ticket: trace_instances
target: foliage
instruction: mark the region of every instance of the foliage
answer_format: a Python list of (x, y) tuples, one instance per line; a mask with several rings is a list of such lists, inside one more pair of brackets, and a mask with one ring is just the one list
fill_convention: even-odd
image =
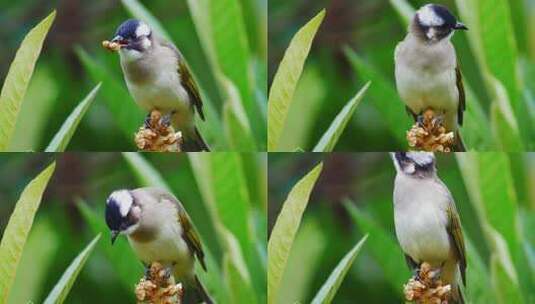
[[(278, 202), (304, 170), (319, 161), (323, 162), (322, 176), (316, 184), (302, 222), (307, 227), (299, 241), (294, 242), (287, 267), (292, 269), (310, 267), (309, 276), (305, 279), (294, 274), (285, 273), (282, 282), (291, 282), (299, 290), (288, 292), (281, 290), (292, 302), (309, 302), (323, 287), (324, 279), (339, 262), (339, 258), (349, 250), (347, 246), (367, 235), (367, 240), (353, 266), (348, 272), (333, 301), (343, 303), (361, 299), (376, 303), (403, 302), (403, 285), (411, 276), (396, 238), (394, 227), (392, 197), (395, 169), (389, 156), (385, 153), (329, 154), (292, 154), (275, 154), (270, 159), (270, 196), (274, 202)], [(463, 290), (467, 303), (531, 303), (535, 297), (532, 286), (535, 273), (533, 258), (535, 242), (526, 232), (533, 228), (531, 219), (535, 204), (529, 190), (521, 185), (534, 183), (535, 161), (533, 154), (507, 153), (475, 153), (437, 154), (438, 175), (451, 192), (460, 216), (465, 242), (467, 262), (467, 285)], [(269, 216), (274, 219), (282, 204), (276, 203), (271, 206)], [(526, 171), (520, 171), (513, 166), (515, 162)], [(520, 175), (520, 185), (514, 181)], [(299, 278), (304, 282), (295, 282)]]
[[(265, 62), (267, 54), (267, 45), (261, 42), (263, 30), (267, 28), (267, 5), (261, 5), (267, 1), (243, 0), (218, 1), (215, 5), (209, 1), (180, 1), (172, 4), (159, 0), (153, 1), (145, 7), (139, 0), (123, 0), (120, 5), (102, 7), (99, 3), (74, 4), (68, 8), (89, 13), (86, 17), (56, 24), (50, 31), (48, 40), (35, 71), (49, 71), (40, 74), (41, 81), (30, 81), (43, 41), (54, 18), (54, 14), (50, 15), (29, 34), (21, 46), (6, 78), (0, 101), (0, 150), (40, 150), (57, 148), (57, 142), (49, 143), (50, 139), (66, 135), (58, 131), (80, 98), (80, 92), (87, 91), (97, 83), (102, 83), (100, 96), (96, 96), (94, 105), (76, 119), (79, 123), (79, 128), (70, 130), (72, 139), (61, 144), (61, 149), (78, 150), (105, 151), (123, 151), (134, 150), (133, 134), (142, 123), (145, 113), (135, 105), (124, 83), (117, 54), (111, 54), (102, 48), (100, 42), (111, 36), (119, 24), (128, 18), (138, 18), (149, 23), (156, 33), (175, 43), (179, 47), (200, 87), (207, 119), (196, 123), (213, 150), (254, 151), (266, 149), (266, 93), (264, 88), (267, 71), (265, 65), (257, 64)], [(28, 18), (55, 4), (51, 2), (37, 7), (31, 7), (26, 4), (11, 4), (19, 14), (0, 15), (11, 26), (26, 28), (34, 21)], [(18, 38), (18, 31), (12, 31), (6, 40), (5, 47), (0, 51), (5, 58), (15, 51), (13, 44)], [(52, 86), (60, 92), (48, 100), (35, 95), (24, 97), (28, 85), (30, 92), (48, 92)], [(26, 139), (14, 138), (13, 133), (33, 135)], [(236, 87), (238, 94), (228, 95), (227, 86)], [(94, 20), (90, 26), (77, 24), (79, 20)], [(0, 58), (0, 72), (4, 73), (6, 61)], [(67, 7), (59, 6), (59, 14), (68, 14)], [(28, 108), (30, 103), (36, 106), (35, 111), (22, 109)], [(42, 123), (28, 123), (34, 121)]]
[[(277, 118), (293, 126), (293, 121), (314, 121), (297, 131), (287, 130), (281, 134), (289, 139), (282, 140), (285, 151), (293, 151), (297, 148), (312, 149), (339, 110), (357, 88), (371, 81), (365, 100), (349, 122), (344, 133), (339, 139), (336, 150), (345, 151), (394, 151), (407, 149), (405, 134), (411, 124), (411, 119), (406, 113), (395, 87), (393, 68), (393, 57), (395, 46), (406, 34), (406, 28), (416, 9), (428, 2), (399, 0), (382, 1), (358, 0), (328, 5), (324, 24), (316, 35), (314, 44), (303, 70), (303, 76), (312, 73), (319, 75), (312, 81), (299, 83), (295, 89), (296, 95), (292, 103), (302, 109), (293, 111), (292, 106)], [(469, 150), (482, 151), (530, 151), (535, 143), (535, 127), (533, 123), (534, 95), (533, 72), (518, 72), (534, 70), (535, 64), (529, 45), (533, 45), (534, 36), (530, 34), (527, 15), (534, 14), (528, 1), (483, 0), (465, 1), (451, 1), (444, 2), (470, 30), (454, 34), (453, 40), (463, 75), (467, 103), (461, 134)], [(272, 91), (276, 84), (277, 76), (283, 65), (278, 63), (289, 37), (297, 31), (296, 24), (322, 6), (321, 2), (286, 5), (284, 1), (274, 0), (270, 5), (269, 21), (272, 29), (271, 33), (269, 66)], [(319, 97), (303, 93), (311, 90), (323, 92)], [(353, 74), (360, 82), (348, 79), (347, 74)], [(313, 110), (302, 110), (310, 104)], [(497, 31), (496, 24), (501, 24)]]

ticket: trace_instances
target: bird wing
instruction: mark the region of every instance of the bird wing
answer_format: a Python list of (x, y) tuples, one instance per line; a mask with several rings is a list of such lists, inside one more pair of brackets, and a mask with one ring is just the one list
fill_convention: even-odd
[(460, 222), (460, 219), (453, 200), (450, 200), (447, 207), (447, 212), (449, 225), (447, 228), (449, 234), (453, 241), (457, 256), (459, 260), (459, 266), (463, 283), (463, 285), (466, 285), (466, 279), (465, 275), (466, 269), (466, 260), (464, 240)]
[(463, 125), (463, 115), (466, 108), (466, 104), (464, 87), (462, 79), (462, 75), (459, 66), (459, 64), (457, 64), (456, 71), (456, 85), (458, 90), (459, 96), (458, 117), (458, 121), (459, 125)]
[(204, 253), (198, 232), (185, 209), (178, 199), (172, 195), (166, 192), (162, 191), (162, 198), (174, 202), (177, 207), (178, 219), (180, 223), (183, 230), (182, 236), (189, 248), (197, 258), (200, 263), (202, 267), (205, 271), (207, 270), (206, 265), (204, 259)]
[(180, 76), (180, 80), (182, 85), (186, 90), (194, 107), (203, 121), (205, 120), (203, 109), (203, 105), (199, 89), (192, 75), (184, 57), (175, 45), (166, 41), (162, 41), (161, 44), (163, 46), (169, 48), (173, 50), (177, 56), (178, 64), (178, 72)]

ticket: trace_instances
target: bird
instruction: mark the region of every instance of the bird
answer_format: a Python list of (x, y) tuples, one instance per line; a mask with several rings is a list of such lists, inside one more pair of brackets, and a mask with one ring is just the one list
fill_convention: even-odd
[(451, 284), (451, 303), (464, 303), (459, 283), (466, 285), (466, 269), (467, 265), (464, 241), (460, 220), (452, 195), (447, 187), (437, 175), (436, 162), (434, 154), (427, 152), (397, 152), (391, 154), (397, 174), (395, 178), (393, 196), (395, 232), (408, 265), (410, 269), (417, 272), (423, 262), (429, 263), (433, 269), (439, 269), (440, 278), (444, 285)]
[(463, 123), (463, 114), (466, 108), (465, 95), (462, 76), (454, 46), (451, 42), (451, 38), (456, 30), (469, 30), (466, 26), (457, 20), (446, 6), (434, 4), (428, 4), (421, 7), (415, 14), (408, 28), (408, 32), (404, 39), (397, 44), (394, 55), (396, 88), (408, 111), (416, 121), (421, 123), (422, 112), (430, 108), (443, 115), (437, 122), (443, 123), (447, 132), (455, 132), (455, 143), (454, 147), (456, 151), (466, 151), (458, 129)]
[(171, 125), (182, 132), (183, 142), (181, 148), (185, 151), (210, 151), (209, 147), (206, 143), (195, 125), (195, 112), (204, 122), (205, 118), (203, 110), (203, 104), (198, 87), (189, 69), (184, 57), (174, 44), (158, 36), (145, 22), (135, 19), (129, 19), (122, 23), (117, 29), (111, 42), (118, 46), (118, 51), (123, 75), (128, 89), (138, 106), (149, 113), (145, 125), (149, 127), (150, 112), (156, 109), (164, 114), (162, 121), (167, 125)]
[(112, 245), (118, 236), (126, 235), (129, 243), (136, 255), (143, 263), (147, 270), (152, 262), (159, 262), (179, 281), (185, 285), (184, 303), (214, 303), (194, 271), (194, 264), (196, 259), (205, 271), (207, 270), (204, 258), (204, 252), (198, 233), (184, 207), (176, 197), (167, 191), (156, 187), (144, 187), (135, 189), (121, 189), (112, 192), (106, 200), (105, 217), (106, 222), (111, 232), (111, 239)]

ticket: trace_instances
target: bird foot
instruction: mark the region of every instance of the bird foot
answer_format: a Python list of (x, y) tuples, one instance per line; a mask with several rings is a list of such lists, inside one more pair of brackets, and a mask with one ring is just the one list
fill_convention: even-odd
[(420, 150), (434, 152), (452, 152), (455, 140), (454, 137), (454, 132), (447, 132), (444, 126), (444, 114), (442, 113), (436, 114), (432, 109), (428, 109), (416, 117), (416, 122), (407, 133), (407, 139), (410, 147), (415, 150)]
[(416, 273), (404, 286), (404, 293), (407, 301), (413, 301), (417, 303), (426, 303), (440, 304), (447, 303), (451, 295), (451, 284), (443, 284), (440, 278), (441, 272), (441, 267), (433, 269), (430, 264), (423, 262), (420, 266)]
[(143, 125), (135, 135), (135, 141), (138, 148), (143, 151), (162, 152), (180, 152), (182, 143), (182, 132), (176, 132), (171, 125), (173, 112), (164, 115), (159, 111), (155, 109), (148, 114), (145, 119)]
[(135, 292), (138, 303), (161, 303), (178, 304), (182, 303), (182, 299), (184, 291), (181, 283), (176, 284), (172, 275), (172, 271), (171, 267), (165, 267), (158, 262), (154, 262), (148, 267), (146, 267), (145, 275), (136, 286)]

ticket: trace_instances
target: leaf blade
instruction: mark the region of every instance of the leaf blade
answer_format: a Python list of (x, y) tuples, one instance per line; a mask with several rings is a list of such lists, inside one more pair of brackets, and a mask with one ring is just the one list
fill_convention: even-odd
[(278, 216), (272, 231), (268, 244), (268, 254), (269, 258), (268, 265), (268, 303), (274, 303), (277, 298), (277, 294), (294, 239), (300, 224), (303, 213), (307, 205), (313, 187), (321, 172), (323, 165), (320, 163), (305, 176), (293, 187), (284, 203), (281, 211)]
[(335, 268), (327, 280), (323, 285), (312, 301), (313, 304), (327, 303), (331, 303), (337, 291), (350, 268), (354, 260), (360, 251), (364, 243), (368, 237), (368, 235), (365, 235), (344, 257)]
[(310, 50), (313, 39), (317, 32), (325, 16), (325, 10), (322, 10), (295, 34), (290, 43), (275, 75), (270, 89), (268, 101), (268, 151), (276, 151), (281, 137), (291, 103), (306, 59)]
[(5, 303), (9, 295), (15, 276), (25, 243), (33, 223), (33, 220), (39, 206), (47, 184), (53, 173), (55, 168), (55, 163), (52, 163), (27, 185), (20, 197), (10, 218), (0, 243), (0, 259), (3, 263), (0, 263), (0, 302)]
[(347, 125), (353, 114), (371, 83), (369, 81), (357, 94), (356, 96), (347, 103), (335, 118), (316, 146), (314, 147), (313, 152), (332, 152), (339, 138)]
[(51, 304), (62, 303), (64, 302), (78, 275), (82, 269), (90, 254), (100, 239), (101, 235), (99, 233), (86, 247), (72, 262), (65, 271), (60, 279), (43, 303), (47, 304)]
[(56, 11), (54, 11), (44, 19), (29, 32), (24, 39), (21, 44), (10, 67), (0, 94), (0, 151), (4, 151), (8, 146), (12, 137), (21, 106), (34, 70), (35, 65), (40, 54), (46, 36), (56, 16)]
[(64, 122), (61, 127), (55, 135), (45, 150), (45, 152), (64, 152), (76, 130), (82, 118), (88, 110), (100, 88), (101, 84), (99, 83), (77, 106), (68, 117)]

